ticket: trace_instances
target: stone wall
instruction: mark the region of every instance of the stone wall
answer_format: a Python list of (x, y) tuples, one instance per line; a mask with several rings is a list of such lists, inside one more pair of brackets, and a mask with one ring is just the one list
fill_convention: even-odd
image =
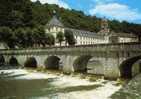
[[(68, 72), (82, 71), (86, 69), (88, 73), (103, 75), (108, 78), (116, 78), (121, 76), (119, 67), (122, 62), (131, 57), (138, 56), (136, 55), (141, 55), (141, 44), (139, 43), (126, 43), (124, 44), (104, 44), (96, 45), (78, 46), (60, 47), (52, 47), (46, 48), (40, 49), (42, 48), (36, 49), (22, 49), (4, 50), (0, 50), (0, 55), (2, 55), (5, 57), (6, 63), (8, 63), (11, 56), (12, 58), (12, 56), (16, 57), (21, 66), (22, 65), (23, 65), (27, 58), (32, 57), (33, 57), (37, 60), (38, 64), (38, 66), (45, 66), (45, 61), (48, 57), (52, 56), (56, 56), (60, 59), (59, 64), (60, 65), (61, 63), (62, 67), (59, 67), (65, 72), (70, 73)], [(77, 60), (78, 62), (75, 61)], [(86, 68), (85, 66), (86, 64)]]

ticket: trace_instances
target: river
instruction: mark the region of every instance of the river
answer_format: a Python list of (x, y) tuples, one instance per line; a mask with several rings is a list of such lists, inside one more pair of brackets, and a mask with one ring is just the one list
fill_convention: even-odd
[(110, 99), (110, 96), (118, 91), (121, 87), (121, 85), (117, 85), (117, 82), (115, 81), (110, 81), (101, 79), (103, 78), (99, 78), (92, 80), (90, 80), (90, 76), (84, 76), (83, 74), (79, 74), (75, 75), (76, 74), (69, 75), (65, 75), (61, 73), (43, 72), (39, 72), (35, 70), (17, 69), (10, 69), (6, 70), (0, 70), (0, 99)]

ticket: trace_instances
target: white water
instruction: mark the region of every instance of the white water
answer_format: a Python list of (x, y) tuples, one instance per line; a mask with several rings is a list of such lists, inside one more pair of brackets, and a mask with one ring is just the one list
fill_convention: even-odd
[[(37, 71), (30, 72), (26, 70), (22, 69), (14, 69), (12, 70), (0, 70), (0, 74), (5, 74), (9, 73), (8, 77), (9, 76), (13, 76), (15, 75), (14, 79), (23, 79), (27, 80), (36, 79), (47, 79), (52, 78), (57, 79), (54, 81), (50, 83), (57, 88), (61, 88), (78, 86), (82, 86), (97, 85), (102, 85), (97, 88), (90, 90), (74, 91), (66, 93), (57, 93), (57, 94), (54, 99), (109, 99), (110, 96), (121, 88), (121, 86), (116, 86), (116, 81), (106, 81), (102, 79), (97, 80), (92, 82), (87, 79), (88, 78), (82, 79), (80, 77), (76, 76), (75, 77), (63, 75), (63, 74), (58, 75), (49, 73), (45, 73), (35, 72)], [(37, 98), (33, 98), (36, 99), (50, 99), (46, 97), (39, 97)], [(16, 75), (22, 75), (20, 76), (16, 77)]]

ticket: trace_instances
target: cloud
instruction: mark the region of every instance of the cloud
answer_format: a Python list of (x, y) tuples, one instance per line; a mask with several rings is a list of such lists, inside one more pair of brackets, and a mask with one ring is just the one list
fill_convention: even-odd
[[(56, 4), (59, 5), (61, 7), (65, 8), (70, 9), (69, 5), (65, 2), (61, 0), (39, 0), (41, 3)], [(34, 2), (38, 0), (36, 0), (30, 0)]]
[(108, 3), (111, 2), (116, 1), (114, 0), (91, 0), (94, 2), (98, 4)]
[(112, 19), (116, 19), (121, 21), (125, 20), (128, 21), (132, 21), (130, 22), (134, 21), (139, 20), (141, 19), (141, 13), (138, 13), (140, 12), (136, 9), (131, 9), (129, 6), (117, 3), (109, 3), (107, 4), (100, 4), (96, 5), (96, 7), (92, 9), (89, 10), (89, 12), (92, 16), (93, 15), (105, 16)]

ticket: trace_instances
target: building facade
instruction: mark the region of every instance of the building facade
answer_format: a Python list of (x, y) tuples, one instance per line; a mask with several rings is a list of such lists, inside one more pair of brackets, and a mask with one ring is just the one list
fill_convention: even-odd
[[(101, 29), (98, 33), (82, 30), (74, 29), (65, 27), (56, 16), (53, 16), (53, 17), (46, 26), (45, 29), (46, 33), (50, 33), (56, 38), (58, 32), (66, 33), (65, 32), (65, 30), (69, 30), (72, 31), (72, 32), (74, 36), (76, 41), (76, 45), (87, 45), (94, 44), (111, 43), (123, 43), (132, 42), (136, 42), (138, 41), (138, 37), (132, 34), (124, 33), (118, 33), (110, 32), (109, 26), (108, 25), (108, 21), (105, 19), (104, 18), (101, 22)], [(58, 46), (59, 46), (59, 41), (58, 43), (57, 38), (55, 41), (55, 45)], [(65, 46), (65, 40), (62, 45)]]

